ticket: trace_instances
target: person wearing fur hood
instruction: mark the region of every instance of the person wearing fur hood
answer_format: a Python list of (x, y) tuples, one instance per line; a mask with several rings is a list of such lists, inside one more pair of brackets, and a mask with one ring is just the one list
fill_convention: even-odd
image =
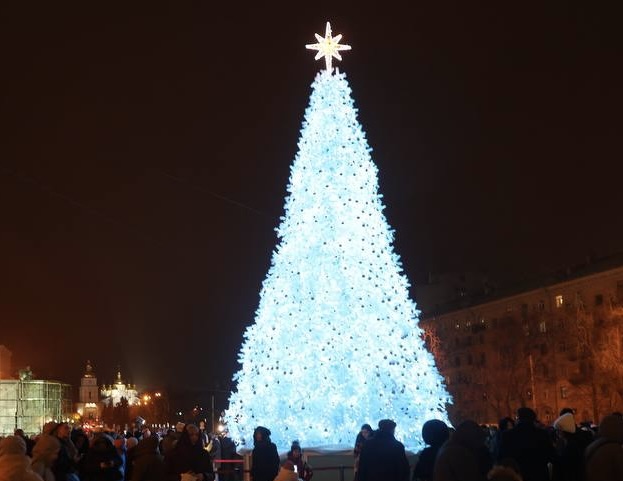
[(45, 434), (40, 436), (33, 448), (32, 469), (45, 481), (55, 481), (55, 477), (51, 469), (58, 456), (61, 445), (59, 440), (54, 436)]
[(26, 456), (26, 445), (23, 439), (17, 436), (9, 436), (0, 441), (0, 481), (42, 481), (42, 478), (32, 470), (31, 465), (30, 458)]

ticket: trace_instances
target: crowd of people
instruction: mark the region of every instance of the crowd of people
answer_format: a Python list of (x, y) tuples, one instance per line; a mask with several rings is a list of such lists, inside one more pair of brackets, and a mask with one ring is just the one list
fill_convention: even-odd
[[(199, 425), (178, 423), (174, 429), (153, 432), (148, 428), (139, 428), (126, 432), (102, 431), (96, 432), (73, 429), (66, 423), (51, 422), (45, 425), (41, 434), (33, 439), (25, 436), (23, 430), (17, 429), (13, 435), (0, 440), (0, 481), (214, 481), (217, 477), (220, 461), (237, 458), (235, 443), (228, 437), (226, 431), (220, 435), (206, 432), (204, 423)], [(227, 466), (221, 469), (220, 481), (231, 481), (240, 477)]]
[(355, 481), (410, 481), (446, 481), (623, 481), (623, 415), (617, 412), (605, 417), (599, 426), (577, 425), (572, 409), (564, 408), (559, 417), (550, 427), (539, 423), (535, 411), (523, 406), (517, 412), (516, 418), (503, 418), (496, 427), (483, 426), (468, 420), (461, 423), (454, 430), (438, 419), (427, 421), (422, 427), (422, 437), (427, 447), (417, 454), (412, 475), (403, 444), (394, 438), (395, 423), (391, 420), (381, 420), (376, 432), (367, 424), (363, 425), (355, 443)]
[[(365, 423), (356, 438), (354, 449), (354, 481), (623, 481), (623, 415), (617, 412), (605, 417), (599, 426), (577, 425), (572, 409), (563, 409), (558, 419), (549, 427), (539, 423), (533, 410), (522, 406), (514, 418), (503, 418), (496, 427), (479, 425), (473, 421), (464, 421), (454, 428), (439, 420), (429, 420), (423, 424), (422, 437), (427, 446), (415, 456), (414, 467), (410, 465), (404, 445), (395, 438), (396, 423), (389, 419), (380, 420), (376, 430)], [(72, 428), (66, 423), (48, 423), (36, 439), (30, 439), (20, 430), (0, 441), (0, 481), (232, 481), (241, 479), (240, 469), (232, 469), (236, 464), (219, 466), (220, 462), (239, 459), (234, 443), (225, 432), (220, 435), (206, 432), (204, 422), (199, 425), (178, 423), (174, 430), (152, 432), (147, 428), (122, 432), (105, 431), (94, 433)], [(259, 425), (254, 431), (250, 475), (252, 481), (311, 481), (313, 469), (304, 459), (303, 451), (298, 441), (293, 441), (284, 461), (279, 455), (268, 428)]]

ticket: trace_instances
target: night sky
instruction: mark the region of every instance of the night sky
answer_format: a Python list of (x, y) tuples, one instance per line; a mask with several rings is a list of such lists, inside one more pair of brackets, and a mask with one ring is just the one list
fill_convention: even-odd
[(299, 131), (315, 74), (322, 66), (305, 47), (328, 21), (353, 49), (338, 66), (346, 73), (380, 173), (380, 187), (406, 273), (414, 283), (426, 279), (426, 272), (484, 272), (497, 279), (512, 281), (594, 257), (623, 251), (621, 139), (623, 106), (619, 16), (588, 2), (455, 2), (377, 2), (375, 7), (292, 2), (283, 9), (273, 2), (171, 3), (166, 8), (153, 3), (42, 2), (0, 7), (1, 78), (0, 237), (0, 342), (14, 351), (14, 369), (30, 364), (37, 375), (77, 383), (87, 358), (93, 360), (101, 382), (111, 382), (118, 363), (130, 380), (146, 386), (207, 388), (227, 384), (235, 370), (244, 327), (253, 322), (260, 287), (268, 268)]

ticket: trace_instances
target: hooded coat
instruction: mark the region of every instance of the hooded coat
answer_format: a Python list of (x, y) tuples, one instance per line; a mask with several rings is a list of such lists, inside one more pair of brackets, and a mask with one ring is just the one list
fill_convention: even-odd
[[(270, 439), (270, 430), (264, 427), (260, 426), (255, 429), (254, 436), (254, 447), (252, 453), (251, 477), (253, 481), (273, 481), (280, 469), (280, 460), (276, 446)], [(256, 433), (261, 433), (261, 440), (257, 440)]]
[(449, 430), (447, 425), (442, 420), (430, 420), (425, 422), (422, 428), (422, 437), (425, 443), (429, 445), (420, 452), (414, 469), (413, 480), (429, 481), (433, 479), (434, 466), (438, 451), (441, 447), (449, 438)]
[(51, 469), (58, 454), (60, 449), (60, 441), (54, 436), (43, 434), (38, 439), (33, 448), (32, 469), (45, 481), (55, 481), (55, 477)]
[(213, 469), (209, 454), (204, 450), (201, 442), (192, 443), (188, 430), (186, 427), (179, 440), (173, 449), (165, 454), (165, 467), (166, 479), (170, 481), (179, 481), (183, 473), (201, 473), (206, 481), (214, 479)]
[(484, 433), (478, 424), (473, 421), (464, 421), (457, 428), (453, 436), (440, 448), (435, 461), (433, 476), (433, 481), (484, 481), (486, 477), (482, 474), (479, 462), (479, 454), (483, 449), (485, 436)]
[(611, 415), (605, 417), (599, 427), (597, 435), (597, 439), (588, 446), (585, 451), (586, 481), (618, 481), (623, 480), (623, 417), (615, 415)]
[(550, 437), (546, 431), (536, 426), (533, 420), (523, 420), (521, 419), (514, 428), (503, 432), (499, 449), (498, 459), (501, 460), (508, 457), (516, 461), (520, 468), (524, 481), (549, 481), (550, 477), (549, 473), (548, 464), (555, 461), (556, 455)]
[(80, 477), (81, 481), (118, 481), (123, 479), (122, 464), (123, 462), (121, 457), (114, 446), (112, 439), (107, 435), (101, 435), (94, 440), (82, 463)]
[(158, 450), (159, 440), (153, 436), (142, 440), (136, 447), (134, 452), (132, 472), (132, 477), (125, 480), (127, 481), (165, 481), (165, 469), (163, 460)]
[(373, 437), (364, 443), (361, 452), (359, 461), (358, 478), (359, 481), (408, 481), (409, 477), (410, 469), (406, 455), (404, 445), (395, 438), (392, 431), (387, 431), (379, 429)]
[(22, 438), (15, 436), (9, 436), (0, 441), (0, 481), (42, 481), (41, 477), (32, 470), (30, 458), (26, 456), (26, 444)]

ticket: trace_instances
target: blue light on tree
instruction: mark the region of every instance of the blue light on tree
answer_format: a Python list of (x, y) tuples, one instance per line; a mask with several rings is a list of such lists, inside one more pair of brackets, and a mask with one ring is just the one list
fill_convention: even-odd
[(425, 348), (414, 302), (409, 298), (407, 277), (403, 274), (398, 255), (392, 250), (393, 232), (386, 221), (378, 188), (377, 174), (364, 133), (357, 119), (350, 88), (344, 74), (334, 73), (329, 60), (346, 47), (338, 44), (341, 36), (330, 38), (330, 28), (327, 24), (327, 34), (311, 47), (327, 58), (327, 69), (317, 74), (301, 131), (297, 154), (292, 166), (284, 215), (277, 231), (280, 241), (272, 257), (272, 264), (260, 291), (260, 301), (254, 324), (247, 328), (239, 357), (241, 367), (234, 377), (238, 389), (231, 394), (226, 416), (231, 436), (248, 447), (252, 446), (252, 433), (257, 424), (270, 427), (274, 443), (284, 450), (296, 438), (305, 446), (351, 445), (362, 422), (374, 424), (384, 417), (397, 421), (396, 435), (410, 448), (422, 447), (421, 430), (423, 422), (433, 418), (447, 421), (445, 408), (450, 399), (432, 356)]

